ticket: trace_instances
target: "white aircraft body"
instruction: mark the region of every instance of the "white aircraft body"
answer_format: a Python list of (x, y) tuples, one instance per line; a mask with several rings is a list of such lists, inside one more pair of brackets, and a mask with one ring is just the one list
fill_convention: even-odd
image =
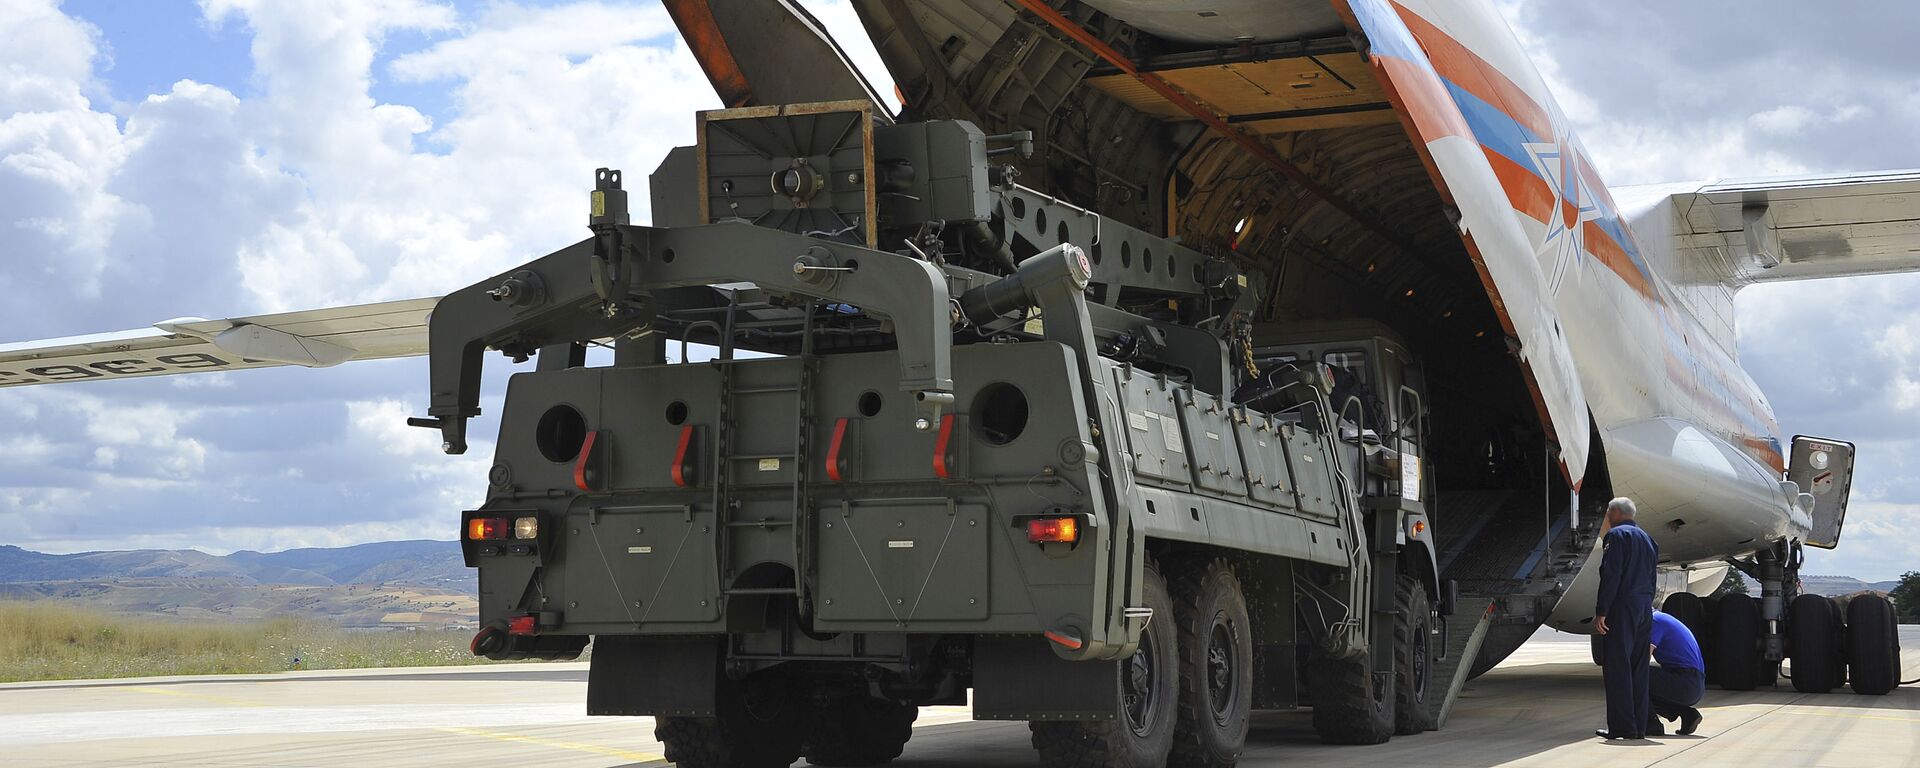
[[(1028, 127), (1044, 146), (1021, 182), (1198, 245), (1218, 246), (1274, 278), (1266, 320), (1371, 316), (1392, 327), (1424, 363), (1440, 433), (1455, 436), (1442, 466), (1436, 528), (1464, 545), (1518, 519), (1540, 523), (1519, 540), (1513, 573), (1462, 575), (1519, 618), (1510, 634), (1522, 640), (1541, 622), (1580, 633), (1591, 623), (1598, 558), (1588, 558), (1592, 512), (1612, 494), (1633, 497), (1670, 570), (1691, 571), (1690, 588), (1704, 595), (1730, 560), (1775, 578), (1794, 572), (1800, 545), (1837, 546), (1851, 471), (1851, 446), (1839, 441), (1786, 440), (1771, 405), (1736, 360), (1732, 294), (1749, 284), (1920, 269), (1920, 172), (1891, 172), (1609, 189), (1504, 19), (1483, 0), (1186, 1), (854, 0), (912, 116), (974, 119), (990, 133)], [(284, 364), (322, 367), (353, 359), (425, 354), (426, 300), (217, 321), (173, 320), (145, 330), (0, 346), (0, 387)], [(687, 35), (728, 106), (801, 100), (754, 71), (801, 66), (774, 46), (733, 46)], [(846, 76), (844, 56), (815, 57), (814, 84)], [(668, 1), (683, 29), (728, 22), (680, 13), (705, 2)], [(1487, 665), (1519, 643), (1513, 639), (1483, 653)]]

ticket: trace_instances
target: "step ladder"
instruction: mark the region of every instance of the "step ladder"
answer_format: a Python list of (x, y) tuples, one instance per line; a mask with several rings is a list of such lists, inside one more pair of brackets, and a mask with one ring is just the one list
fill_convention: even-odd
[(1463, 689), (1492, 621), (1494, 600), (1486, 597), (1461, 597), (1456, 600), (1455, 612), (1446, 622), (1444, 657), (1435, 661), (1430, 680), (1442, 682), (1446, 685), (1443, 697), (1428, 696), (1428, 705), (1435, 727), (1444, 727), (1454, 705)]

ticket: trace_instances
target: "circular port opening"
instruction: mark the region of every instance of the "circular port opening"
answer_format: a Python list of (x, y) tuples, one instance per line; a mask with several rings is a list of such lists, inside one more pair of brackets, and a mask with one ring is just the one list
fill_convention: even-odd
[(688, 416), (688, 409), (685, 403), (681, 401), (673, 401), (667, 407), (665, 413), (665, 418), (669, 424), (677, 426), (683, 424), (686, 420)]
[(543, 414), (536, 425), (535, 443), (541, 455), (550, 461), (558, 463), (570, 462), (577, 457), (586, 435), (586, 427), (583, 416), (575, 409), (567, 405), (554, 405)]
[(866, 391), (858, 397), (858, 410), (864, 417), (874, 417), (880, 412), (883, 404), (882, 396), (874, 391)]
[(1004, 382), (996, 382), (982, 389), (975, 397), (972, 404), (973, 420), (982, 439), (993, 445), (1005, 445), (1017, 439), (1024, 430), (1029, 417), (1029, 403), (1023, 392), (1015, 386)]

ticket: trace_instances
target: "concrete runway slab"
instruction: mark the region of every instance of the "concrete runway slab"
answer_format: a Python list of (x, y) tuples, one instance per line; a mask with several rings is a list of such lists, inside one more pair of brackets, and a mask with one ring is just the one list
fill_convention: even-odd
[[(0, 766), (82, 766), (462, 766), (492, 764), (593, 767), (666, 765), (647, 718), (589, 718), (584, 715), (585, 664), (524, 665), (35, 683), (0, 685)], [(1709, 691), (1700, 734), (1631, 743), (1598, 741), (1591, 731), (1604, 720), (1598, 670), (1589, 663), (1585, 638), (1541, 636), (1496, 670), (1470, 684), (1447, 729), (1371, 747), (1330, 747), (1316, 743), (1306, 713), (1278, 713), (1257, 719), (1243, 766), (1652, 766), (1920, 766), (1920, 687), (1905, 687), (1885, 697), (1798, 694), (1789, 688), (1747, 693)], [(972, 723), (965, 708), (924, 709), (913, 741), (897, 767), (932, 768), (1035, 765), (1024, 723)], [(1902, 628), (1906, 675), (1920, 674), (1920, 626)]]

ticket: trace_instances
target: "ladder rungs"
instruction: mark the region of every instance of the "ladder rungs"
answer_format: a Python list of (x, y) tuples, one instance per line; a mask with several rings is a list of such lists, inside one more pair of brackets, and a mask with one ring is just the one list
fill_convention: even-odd
[(790, 393), (797, 393), (800, 388), (795, 386), (773, 386), (769, 387), (736, 388), (730, 391), (732, 395), (744, 395)]

